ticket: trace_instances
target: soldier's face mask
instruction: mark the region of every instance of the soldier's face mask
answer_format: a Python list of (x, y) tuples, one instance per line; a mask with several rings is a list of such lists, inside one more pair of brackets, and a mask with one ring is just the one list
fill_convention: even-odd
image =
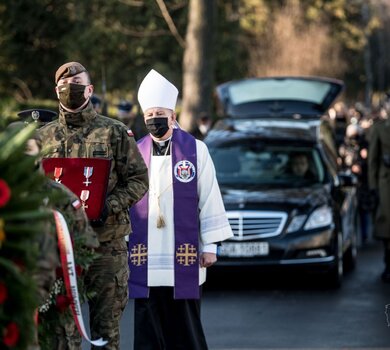
[(166, 117), (158, 117), (156, 118), (151, 118), (146, 120), (146, 127), (149, 133), (154, 136), (158, 138), (162, 137), (167, 133), (169, 129), (168, 122), (168, 118)]
[(65, 83), (65, 84), (58, 86), (58, 90), (59, 100), (63, 106), (69, 109), (73, 110), (77, 109), (83, 105), (86, 101), (85, 94), (84, 95), (87, 85), (76, 84), (72, 83)]

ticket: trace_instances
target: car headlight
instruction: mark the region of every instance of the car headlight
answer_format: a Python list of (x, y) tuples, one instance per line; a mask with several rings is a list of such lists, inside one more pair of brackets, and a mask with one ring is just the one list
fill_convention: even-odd
[(297, 231), (301, 228), (307, 216), (305, 215), (296, 215), (298, 216), (294, 216), (289, 225), (286, 232), (289, 233)]
[(309, 217), (304, 227), (305, 230), (308, 230), (331, 225), (331, 224), (333, 220), (332, 210), (330, 207), (326, 206), (322, 206), (313, 211), (313, 212)]

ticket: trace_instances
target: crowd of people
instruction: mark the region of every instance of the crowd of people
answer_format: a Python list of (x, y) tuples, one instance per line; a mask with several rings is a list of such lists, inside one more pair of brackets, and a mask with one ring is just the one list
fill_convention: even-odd
[(358, 212), (357, 216), (360, 236), (362, 245), (372, 238), (382, 240), (384, 248), (384, 268), (381, 277), (384, 282), (390, 283), (390, 205), (389, 201), (390, 171), (390, 145), (387, 134), (390, 124), (388, 117), (389, 108), (385, 102), (378, 106), (368, 109), (359, 103), (348, 108), (344, 102), (338, 102), (330, 109), (328, 117), (333, 126), (339, 155), (338, 161), (341, 169), (355, 175), (357, 179)]
[[(142, 115), (135, 113), (134, 103), (130, 101), (125, 99), (121, 99), (115, 106), (115, 113), (111, 116), (115, 119), (117, 119), (123, 123), (131, 130), (136, 141), (140, 139), (148, 134)], [(97, 94), (93, 94), (91, 98), (91, 102), (94, 109), (98, 114), (109, 115), (105, 112), (107, 109), (107, 103), (103, 101)]]

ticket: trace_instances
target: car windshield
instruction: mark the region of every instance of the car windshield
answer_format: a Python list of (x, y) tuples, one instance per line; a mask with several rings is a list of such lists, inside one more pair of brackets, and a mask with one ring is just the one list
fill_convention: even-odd
[(258, 140), (250, 140), (244, 141), (240, 140), (240, 142), (228, 143), (216, 146), (210, 147), (210, 153), (213, 159), (219, 183), (226, 186), (252, 188), (267, 186), (268, 187), (298, 187), (315, 185), (323, 182), (325, 176), (323, 163), (317, 150), (311, 147), (300, 147), (285, 145), (267, 145)]

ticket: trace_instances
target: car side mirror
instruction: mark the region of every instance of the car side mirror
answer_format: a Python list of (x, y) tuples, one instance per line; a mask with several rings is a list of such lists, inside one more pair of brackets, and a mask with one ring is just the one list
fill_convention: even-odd
[(354, 187), (358, 185), (358, 178), (354, 174), (348, 173), (339, 173), (338, 176), (340, 187)]

